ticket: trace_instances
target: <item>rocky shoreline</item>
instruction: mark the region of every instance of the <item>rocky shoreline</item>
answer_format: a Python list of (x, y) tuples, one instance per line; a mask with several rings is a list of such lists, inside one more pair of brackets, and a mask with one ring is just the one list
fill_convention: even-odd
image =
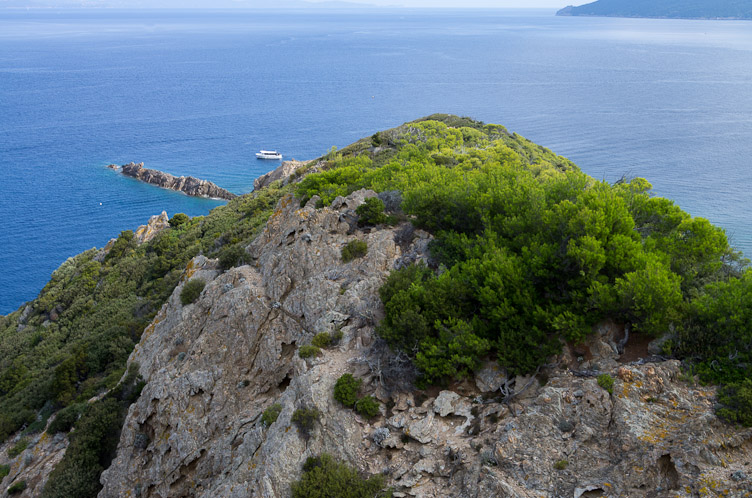
[(125, 175), (153, 185), (181, 192), (191, 196), (229, 200), (233, 199), (238, 196), (226, 190), (209, 181), (198, 179), (192, 176), (184, 177), (185, 176), (178, 177), (156, 170), (144, 168), (143, 163), (134, 163), (132, 162), (119, 167), (113, 164), (109, 165), (108, 168), (121, 171), (121, 173)]

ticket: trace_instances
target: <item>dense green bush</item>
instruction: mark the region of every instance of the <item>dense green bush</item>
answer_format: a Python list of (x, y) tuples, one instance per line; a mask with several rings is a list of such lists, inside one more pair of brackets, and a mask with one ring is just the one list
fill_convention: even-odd
[(370, 418), (374, 417), (380, 413), (380, 404), (376, 399), (369, 395), (367, 395), (357, 400), (355, 404), (355, 411), (362, 415)]
[(363, 257), (367, 254), (368, 247), (366, 242), (361, 240), (356, 239), (348, 243), (342, 248), (341, 253), (341, 258), (343, 262), (347, 263), (355, 259)]
[(283, 408), (281, 404), (275, 403), (268, 408), (263, 412), (261, 421), (267, 427), (274, 423), (277, 419)]
[(245, 263), (248, 256), (244, 248), (241, 244), (235, 244), (222, 248), (219, 254), (219, 263), (221, 268), (226, 271), (226, 270)]
[(363, 380), (355, 378), (351, 373), (346, 373), (339, 377), (334, 386), (334, 398), (345, 406), (351, 408), (353, 407), (358, 399), (358, 392)]
[(8, 494), (11, 495), (18, 494), (24, 491), (27, 487), (27, 486), (26, 482), (22, 480), (14, 483), (7, 490)]
[(176, 213), (173, 217), (169, 219), (169, 223), (171, 227), (175, 228), (185, 224), (190, 221), (190, 217), (183, 213)]
[(731, 278), (727, 281), (709, 284), (705, 288), (704, 293), (689, 303), (687, 326), (679, 329), (672, 351), (680, 357), (691, 358), (701, 379), (706, 382), (738, 383), (744, 379), (752, 379), (752, 270), (748, 270), (738, 278)]
[(359, 217), (358, 222), (359, 226), (376, 225), (386, 223), (388, 218), (384, 211), (385, 207), (384, 202), (377, 197), (373, 197), (365, 199), (364, 203), (356, 208), (356, 213)]
[(180, 294), (180, 300), (183, 305), (188, 305), (193, 303), (197, 300), (204, 288), (206, 284), (204, 280), (195, 278), (189, 281), (185, 284)]
[(327, 454), (322, 454), (317, 457), (309, 457), (304, 464), (301, 479), (292, 484), (292, 498), (384, 498), (391, 497), (391, 491), (384, 490), (385, 485), (383, 476), (378, 475), (367, 478), (361, 477), (357, 471), (343, 463), (337, 461), (331, 456)]
[[(701, 298), (708, 293), (734, 294), (724, 283), (736, 288), (746, 262), (729, 246), (725, 233), (702, 218), (693, 218), (668, 200), (650, 196), (650, 184), (643, 179), (621, 180), (611, 185), (590, 178), (569, 161), (498, 126), (440, 114), (377, 135), (380, 145), (388, 135), (390, 155), (371, 150), (373, 138), (341, 150), (324, 172), (310, 175), (298, 185), (298, 195), (305, 198), (320, 194), (324, 204), (360, 188), (401, 191), (403, 209), (416, 226), (434, 233), (431, 254), (447, 271), (435, 272), (427, 268), (404, 269), (392, 274), (381, 295), (387, 314), (378, 331), (390, 344), (412, 355), (426, 383), (470, 375), (490, 352), (510, 374), (532, 372), (559, 351), (563, 341), (581, 342), (605, 317), (629, 324), (633, 330), (655, 337), (673, 329), (679, 337), (677, 352), (682, 359), (698, 359), (717, 370), (702, 375), (728, 381), (750, 375), (742, 371), (752, 362), (745, 358), (744, 337), (743, 315), (724, 325), (711, 317), (721, 314)], [(729, 337), (739, 337), (742, 341), (726, 341), (716, 355), (714, 341), (719, 344)], [(363, 212), (379, 214), (377, 203), (363, 208)]]
[(300, 358), (309, 358), (321, 355), (321, 349), (314, 345), (304, 345), (299, 348), (298, 354)]
[(315, 408), (304, 408), (295, 409), (291, 418), (292, 423), (297, 427), (300, 434), (307, 440), (310, 436), (312, 431), (320, 417), (320, 412)]
[(732, 423), (738, 423), (748, 427), (752, 427), (752, 379), (747, 378), (742, 381), (725, 386), (719, 390), (718, 399), (722, 405), (717, 411), (718, 416)]
[(605, 390), (610, 394), (613, 394), (613, 390), (614, 380), (609, 374), (600, 374), (597, 378), (597, 382), (599, 386)]
[(60, 432), (68, 432), (73, 426), (88, 405), (85, 403), (79, 403), (70, 405), (58, 411), (56, 416), (46, 429), (49, 434), (54, 434)]
[(10, 471), (10, 466), (5, 464), (0, 464), (0, 481), (2, 481), (5, 477), (9, 475)]

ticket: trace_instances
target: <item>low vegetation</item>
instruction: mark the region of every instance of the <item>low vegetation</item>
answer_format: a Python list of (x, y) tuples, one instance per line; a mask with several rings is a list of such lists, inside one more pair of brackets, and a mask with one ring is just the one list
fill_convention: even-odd
[(203, 290), (206, 284), (204, 280), (200, 279), (193, 279), (186, 282), (180, 294), (180, 298), (181, 302), (184, 306), (194, 303), (198, 298)]
[(299, 348), (298, 353), (299, 357), (304, 359), (319, 356), (321, 353), (321, 349), (314, 345), (310, 344), (308, 345), (304, 345)]
[(347, 263), (355, 259), (364, 257), (367, 253), (368, 247), (366, 242), (361, 240), (356, 239), (348, 243), (342, 248), (341, 253), (341, 258), (344, 263)]
[(366, 417), (371, 418), (377, 416), (380, 412), (380, 404), (373, 396), (367, 395), (357, 400), (354, 407), (356, 412)]
[(22, 480), (23, 481), (18, 481), (12, 484), (7, 490), (8, 494), (11, 495), (19, 494), (24, 491), (27, 487), (27, 486), (26, 482)]
[(309, 440), (311, 433), (320, 417), (320, 412), (315, 408), (308, 408), (304, 407), (295, 410), (291, 418), (292, 423), (296, 426), (299, 432), (304, 439)]
[(359, 397), (358, 392), (362, 384), (362, 379), (356, 378), (351, 373), (345, 373), (335, 382), (333, 397), (344, 406), (353, 409), (358, 413), (369, 418), (371, 418), (379, 414), (380, 410), (380, 404), (376, 399), (369, 395)]
[(597, 382), (599, 386), (605, 390), (610, 394), (613, 394), (613, 390), (614, 380), (609, 374), (602, 374), (597, 377)]
[(341, 462), (336, 461), (331, 455), (323, 454), (317, 457), (309, 457), (303, 465), (303, 473), (300, 480), (292, 484), (292, 498), (387, 498), (392, 496), (391, 491), (385, 489), (385, 481), (383, 476), (378, 475), (364, 478), (353, 468)]
[(336, 382), (334, 388), (334, 399), (338, 401), (343, 405), (350, 408), (353, 408), (358, 399), (358, 392), (363, 380), (355, 378), (351, 373), (345, 373)]
[(268, 427), (276, 421), (283, 408), (281, 404), (275, 403), (272, 405), (263, 412), (261, 420), (264, 425)]
[(385, 206), (383, 201), (375, 197), (365, 199), (364, 203), (356, 208), (356, 213), (359, 217), (358, 222), (359, 226), (377, 225), (385, 223), (389, 220), (385, 212)]

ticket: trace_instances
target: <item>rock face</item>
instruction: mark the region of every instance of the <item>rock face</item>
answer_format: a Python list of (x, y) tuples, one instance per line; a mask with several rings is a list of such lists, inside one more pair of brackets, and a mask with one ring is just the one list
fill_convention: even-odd
[(146, 225), (139, 226), (134, 233), (136, 239), (139, 245), (151, 240), (160, 232), (170, 227), (169, 222), (169, 218), (166, 212), (164, 211), (159, 215), (151, 216)]
[[(214, 261), (197, 256), (188, 267), (184, 281), (198, 276), (208, 283), (196, 303), (182, 307), (179, 286), (146, 330), (131, 356), (147, 383), (138, 401), (132, 405), (123, 428), (116, 458), (102, 477), (101, 497), (287, 497), (306, 457), (327, 452), (369, 473), (384, 473), (398, 497), (617, 497), (712, 496), (744, 497), (752, 490), (752, 432), (725, 425), (713, 415), (714, 390), (681, 382), (678, 361), (620, 365), (607, 330), (595, 335), (587, 372), (561, 367), (548, 371), (545, 386), (534, 377), (509, 379), (489, 363), (478, 380), (419, 395), (401, 384), (407, 370), (396, 372), (388, 359), (394, 357), (375, 336), (374, 327), (383, 313), (377, 291), (392, 269), (426, 257), (429, 235), (417, 230), (405, 236), (405, 226), (359, 231), (352, 211), (375, 192), (360, 191), (317, 210), (315, 196), (303, 209), (293, 196), (281, 199), (264, 232), (247, 249), (255, 263), (220, 273)], [(372, 394), (383, 403), (381, 415), (367, 421), (333, 400), (333, 383), (345, 372), (364, 379), (362, 394)], [(343, 340), (317, 358), (302, 360), (296, 352), (318, 332), (342, 330)], [(322, 415), (307, 441), (290, 421), (297, 408), (316, 408)], [(357, 238), (368, 242), (367, 256), (344, 264), (339, 256), (342, 246)], [(275, 402), (283, 407), (278, 419), (267, 428), (261, 421), (261, 413)], [(604, 372), (615, 378), (612, 395), (598, 385), (594, 374)]]
[(23, 498), (40, 496), (49, 474), (62, 459), (69, 443), (68, 439), (65, 434), (61, 433), (50, 435), (46, 433), (42, 433), (27, 437), (28, 445), (26, 449), (13, 458), (8, 458), (8, 451), (25, 437), (19, 434), (0, 445), (0, 464), (8, 465), (10, 469), (8, 476), (0, 481), (0, 490), (2, 490), (2, 496), (8, 496), (3, 492), (13, 483), (24, 481), (27, 487), (23, 492), (12, 496)]
[(164, 188), (179, 191), (192, 196), (213, 198), (230, 200), (236, 197), (236, 195), (208, 181), (195, 178), (191, 176), (185, 177), (176, 177), (170, 174), (155, 170), (143, 168), (143, 163), (130, 163), (122, 166), (120, 171), (125, 175)]
[(260, 190), (275, 181), (280, 180), (286, 181), (289, 177), (293, 175), (297, 169), (310, 163), (308, 162), (290, 160), (292, 161), (285, 161), (277, 168), (259, 177), (254, 180), (254, 191)]

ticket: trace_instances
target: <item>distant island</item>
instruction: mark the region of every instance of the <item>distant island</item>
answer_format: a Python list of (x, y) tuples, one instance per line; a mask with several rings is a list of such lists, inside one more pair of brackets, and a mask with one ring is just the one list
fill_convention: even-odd
[(597, 16), (620, 17), (651, 18), (702, 19), (709, 19), (752, 20), (752, 1), (748, 0), (599, 0), (591, 3), (579, 6), (568, 6), (558, 11), (556, 16)]

